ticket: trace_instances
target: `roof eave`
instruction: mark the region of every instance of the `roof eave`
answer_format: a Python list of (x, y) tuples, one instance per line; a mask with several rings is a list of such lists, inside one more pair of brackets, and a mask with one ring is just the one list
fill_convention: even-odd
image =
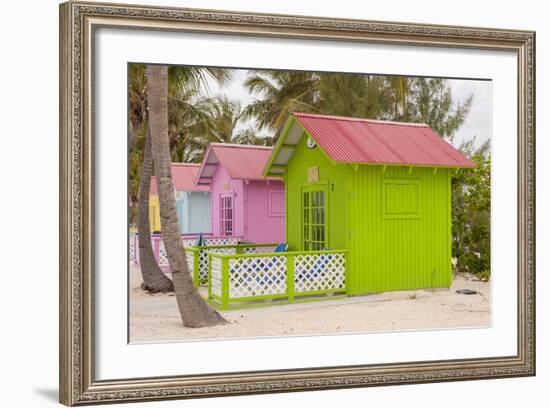
[(201, 183), (200, 180), (203, 179), (207, 178), (212, 179), (212, 176), (208, 177), (204, 176), (202, 176), (204, 169), (207, 165), (213, 165), (208, 163), (207, 164), (208, 158), (209, 156), (212, 151), (212, 144), (210, 144), (204, 156), (194, 181), (195, 185), (209, 185), (212, 183), (211, 182), (207, 184), (205, 183)]
[(278, 140), (270, 155), (268, 160), (262, 172), (263, 177), (268, 177), (272, 175), (270, 171), (274, 161), (278, 154), (287, 136), (289, 128), (294, 119), (293, 115), (291, 114), (288, 119)]

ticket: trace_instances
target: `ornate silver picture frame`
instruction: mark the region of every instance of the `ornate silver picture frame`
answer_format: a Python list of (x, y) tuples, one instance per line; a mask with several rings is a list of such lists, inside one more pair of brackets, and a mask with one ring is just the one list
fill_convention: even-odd
[[(327, 389), (528, 376), (535, 375), (535, 32), (525, 31), (354, 20), (126, 5), (68, 2), (60, 6), (60, 317), (60, 401), (69, 406), (94, 403), (123, 402)], [(513, 52), (517, 57), (517, 162), (518, 209), (517, 216), (517, 266), (510, 265), (510, 273), (517, 273), (517, 353), (511, 355), (450, 360), (379, 364), (363, 364), (297, 369), (201, 374), (164, 377), (96, 379), (95, 319), (95, 245), (94, 241), (95, 151), (94, 51), (96, 30), (106, 27), (110, 29), (198, 33), (294, 39), (439, 47)]]

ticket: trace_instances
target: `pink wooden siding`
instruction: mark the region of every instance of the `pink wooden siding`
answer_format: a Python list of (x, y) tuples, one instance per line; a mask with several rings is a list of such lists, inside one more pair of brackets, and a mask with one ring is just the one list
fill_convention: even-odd
[(244, 184), (245, 199), (244, 210), (245, 216), (244, 235), (245, 239), (258, 243), (285, 242), (285, 222), (284, 209), (285, 205), (284, 194), (284, 186), (282, 182), (278, 181), (251, 181)]
[(220, 202), (220, 197), (226, 194), (233, 194), (233, 236), (240, 236), (245, 240), (257, 243), (285, 242), (285, 209), (284, 186), (282, 182), (273, 180), (255, 181), (236, 180), (231, 178), (223, 166), (218, 165), (212, 179), (211, 188), (212, 222), (212, 234), (216, 236), (221, 235)]

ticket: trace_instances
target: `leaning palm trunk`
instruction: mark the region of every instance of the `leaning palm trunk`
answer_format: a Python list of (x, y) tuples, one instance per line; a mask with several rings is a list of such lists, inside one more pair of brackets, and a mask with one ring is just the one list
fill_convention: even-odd
[(173, 283), (179, 310), (184, 326), (191, 327), (201, 327), (217, 325), (226, 322), (221, 316), (201, 298), (193, 283), (186, 260), (179, 232), (174, 194), (174, 189), (171, 177), (171, 166), (168, 133), (167, 88), (167, 66), (149, 65), (147, 69), (148, 88), (147, 92), (149, 112), (149, 121), (151, 133), (153, 158), (157, 182), (159, 198), (162, 236), (172, 274)]
[(154, 256), (151, 243), (151, 237), (149, 213), (149, 195), (153, 164), (152, 155), (152, 148), (150, 131), (148, 132), (145, 145), (143, 161), (140, 178), (140, 183), (138, 201), (138, 243), (140, 263), (140, 267), (143, 280), (141, 288), (150, 292), (170, 292), (174, 290), (172, 282), (161, 270)]

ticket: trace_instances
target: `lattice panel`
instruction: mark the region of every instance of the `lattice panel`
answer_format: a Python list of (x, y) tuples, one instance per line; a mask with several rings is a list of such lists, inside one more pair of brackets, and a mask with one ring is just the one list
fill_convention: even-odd
[[(161, 237), (157, 234), (151, 236), (153, 248), (158, 242), (158, 251), (153, 250), (156, 260), (161, 268), (166, 271), (169, 266), (167, 255), (164, 244)], [(130, 261), (134, 261), (134, 264), (139, 264), (138, 233), (129, 233), (129, 249)], [(212, 238), (205, 238), (205, 245), (235, 245), (240, 241), (241, 237), (214, 237)], [(196, 246), (197, 238), (182, 238), (182, 243), (183, 247), (187, 247)], [(207, 280), (207, 265), (204, 261), (201, 270), (201, 279), (203, 282)], [(235, 253), (234, 252), (226, 252), (228, 253)]]
[(286, 278), (287, 268), (287, 260), (285, 255), (280, 256), (274, 256), (247, 258), (241, 258), (229, 259), (229, 298), (236, 298), (256, 296), (267, 296), (272, 295), (285, 294), (287, 290)]
[(208, 249), (201, 249), (199, 252), (199, 277), (201, 282), (208, 282), (208, 252), (212, 252), (226, 254), (235, 254), (235, 248), (212, 248)]
[(185, 251), (186, 260), (188, 265), (188, 268), (192, 277), (194, 276), (194, 270), (193, 272), (194, 264), (194, 252), (192, 251)]
[(163, 241), (161, 238), (158, 243), (159, 247), (158, 248), (158, 258), (157, 260), (158, 264), (161, 268), (164, 267), (168, 267), (169, 265), (166, 249)]
[(182, 239), (182, 243), (184, 247), (188, 247), (195, 246), (197, 242), (197, 238), (184, 238), (186, 239)]
[(207, 246), (224, 245), (235, 245), (240, 241), (240, 237), (215, 237), (211, 238), (205, 238), (205, 242)]
[(212, 258), (211, 279), (211, 289), (212, 293), (218, 296), (222, 297), (222, 263), (220, 258), (214, 257)]
[(294, 283), (294, 289), (295, 293), (336, 289), (345, 289), (345, 258), (343, 254), (335, 253), (330, 254), (296, 255), (294, 259), (295, 276)]

